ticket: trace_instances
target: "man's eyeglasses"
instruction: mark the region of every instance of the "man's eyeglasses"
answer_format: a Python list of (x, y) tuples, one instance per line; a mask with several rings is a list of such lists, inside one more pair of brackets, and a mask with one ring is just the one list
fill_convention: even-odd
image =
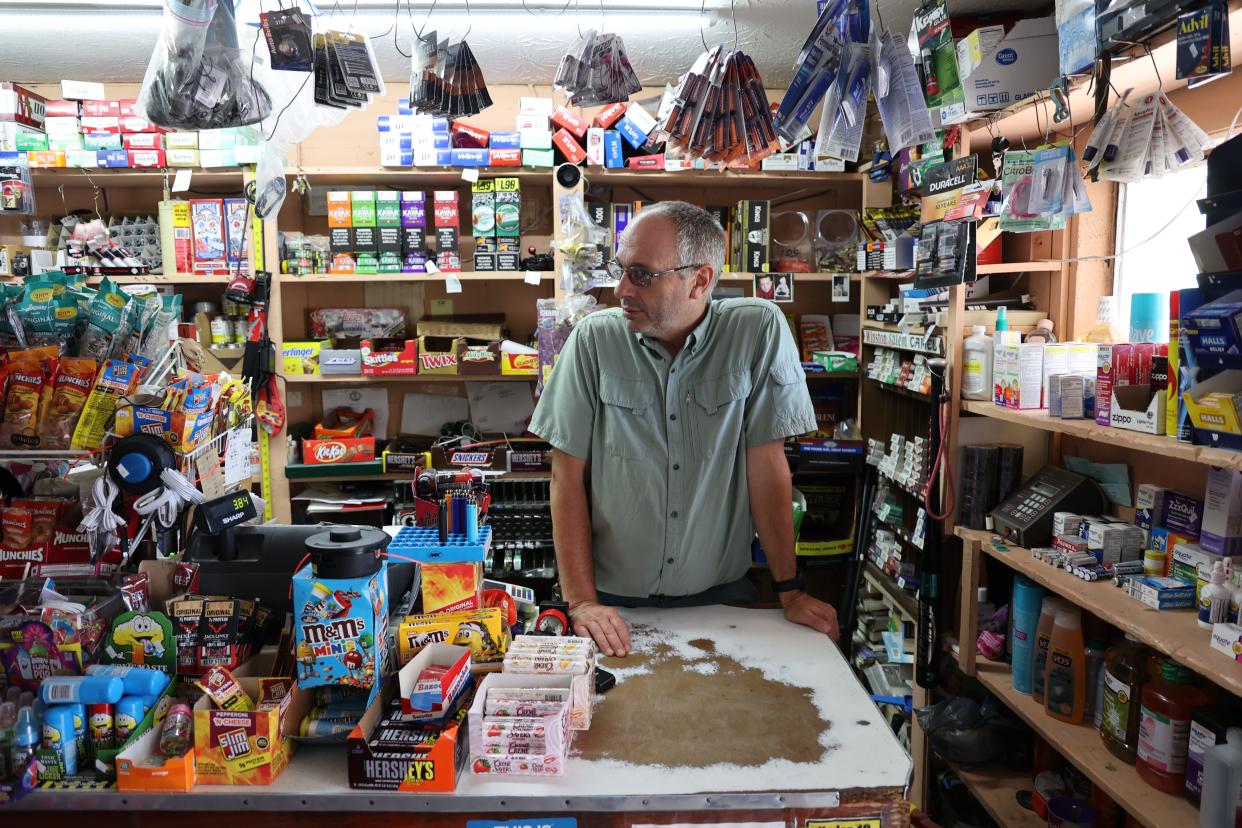
[(704, 266), (700, 264), (685, 265), (661, 271), (652, 272), (644, 268), (635, 266), (625, 267), (615, 260), (607, 262), (606, 268), (609, 274), (619, 282), (623, 277), (627, 277), (635, 286), (644, 288), (650, 286), (656, 278), (667, 274)]

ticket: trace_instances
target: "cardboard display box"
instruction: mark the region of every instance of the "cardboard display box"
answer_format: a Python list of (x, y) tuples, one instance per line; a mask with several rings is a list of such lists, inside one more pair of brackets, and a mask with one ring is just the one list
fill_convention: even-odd
[(459, 374), (458, 355), (465, 345), (465, 339), (419, 334), (417, 354), (418, 364), (418, 374), (441, 375), (455, 375)]
[(1165, 434), (1166, 397), (1163, 388), (1154, 388), (1149, 384), (1116, 386), (1112, 387), (1110, 410), (1110, 423), (1112, 427), (1136, 431), (1147, 434), (1160, 435)]
[(1003, 109), (1047, 88), (1060, 73), (1057, 30), (1054, 17), (1018, 20), (1006, 36), (989, 52), (984, 52), (985, 44), (979, 44), (981, 61), (968, 72), (962, 72), (962, 88), (967, 112), (985, 112)]
[(367, 437), (320, 439), (303, 439), (303, 463), (310, 465), (352, 463), (372, 460), (376, 459), (376, 440), (372, 435)]
[[(313, 706), (313, 694), (302, 689), (295, 683), (291, 691), (273, 708), (248, 711), (228, 711), (216, 709), (209, 697), (204, 696), (193, 706), (198, 782), (205, 784), (268, 785), (276, 779), (286, 766), (297, 744), (287, 737), (294, 734)], [(259, 696), (259, 679), (254, 677), (237, 677), (237, 681), (253, 700)]]
[(501, 366), (499, 349), (500, 345), (498, 340), (485, 341), (477, 340), (468, 340), (463, 338), (458, 340), (457, 351), (458, 373), (464, 375), (499, 375)]
[(190, 790), (197, 782), (196, 755), (193, 747), (185, 754), (179, 757), (166, 758), (158, 753), (160, 729), (152, 728), (122, 751), (116, 758), (117, 788), (123, 791), (168, 791), (185, 792)]
[(477, 315), (445, 316), (434, 316), (421, 319), (416, 322), (416, 335), (420, 337), (426, 336), (443, 337), (461, 337), (486, 340), (499, 340), (503, 338), (505, 325), (505, 318), (503, 314), (481, 314)]

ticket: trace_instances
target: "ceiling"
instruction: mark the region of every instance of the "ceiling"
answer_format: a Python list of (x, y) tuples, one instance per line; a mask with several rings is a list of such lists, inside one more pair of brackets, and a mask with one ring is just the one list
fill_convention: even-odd
[[(443, 35), (460, 36), (469, 31), (468, 39), (489, 83), (549, 83), (562, 56), (584, 29), (603, 27), (623, 36), (630, 59), (645, 86), (675, 81), (703, 46), (733, 42), (735, 13), (737, 46), (752, 55), (770, 87), (784, 87), (790, 80), (795, 56), (814, 20), (814, 0), (736, 0), (732, 12), (728, 0), (706, 0), (705, 14), (698, 0), (602, 0), (607, 9), (601, 19), (599, 3), (588, 0), (526, 0), (527, 12), (521, 0), (475, 0), (468, 14), (462, 0), (442, 0), (436, 4), (428, 25)], [(0, 52), (0, 79), (21, 82), (53, 82), (65, 78), (88, 81), (140, 81), (162, 26), (160, 0), (0, 0), (0, 28), (6, 45)], [(431, 2), (402, 0), (401, 15), (394, 15), (396, 0), (336, 0), (334, 7), (321, 0), (319, 28), (350, 28), (370, 35), (385, 79), (399, 83), (409, 77), (409, 61), (397, 51), (408, 53), (414, 28), (423, 27)], [(954, 15), (990, 11), (1019, 11), (1051, 6), (1049, 0), (949, 0)], [(905, 34), (919, 0), (876, 0), (878, 16), (890, 28)], [(242, 0), (239, 19), (256, 20), (260, 0)], [(278, 0), (265, 0), (265, 8), (278, 8)], [(242, 48), (253, 46), (242, 37)]]

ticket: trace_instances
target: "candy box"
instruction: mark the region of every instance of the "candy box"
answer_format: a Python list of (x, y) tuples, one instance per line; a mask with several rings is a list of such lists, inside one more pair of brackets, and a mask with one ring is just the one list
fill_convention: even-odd
[(401, 691), (398, 676), (392, 676), (363, 717), (350, 733), (348, 739), (348, 779), (351, 788), (365, 790), (404, 791), (423, 793), (452, 793), (466, 766), (468, 754), (465, 729), (462, 721), (471, 697), (470, 680), (450, 705), (446, 715), (448, 723), (442, 726), (422, 724), (405, 718), (400, 712)]
[(330, 340), (326, 343), (321, 341), (306, 341), (304, 342), (285, 342), (282, 346), (282, 358), (283, 374), (288, 375), (312, 375), (320, 373), (320, 354), (321, 348), (324, 344), (331, 345)]
[[(453, 702), (471, 685), (471, 650), (465, 646), (446, 644), (434, 644), (425, 648), (398, 672), (402, 712), (405, 717), (425, 723), (442, 723), (446, 712), (453, 707)], [(423, 678), (429, 668), (436, 668), (434, 676)]]
[[(482, 564), (481, 560), (470, 562), (440, 563), (421, 563), (421, 588), (424, 613), (430, 613), (480, 609), (481, 598)], [(413, 557), (418, 557), (416, 552)]]
[(346, 438), (312, 439), (303, 440), (303, 462), (310, 465), (334, 464), (360, 462), (374, 460), (376, 456), (376, 439), (372, 436), (366, 437)]
[(471, 648), (473, 664), (501, 662), (508, 647), (509, 635), (502, 609), (497, 607), (475, 610), (405, 616), (397, 629), (398, 663), (405, 664), (430, 644), (453, 644)]
[(181, 756), (168, 758), (159, 753), (160, 730), (152, 728), (134, 741), (116, 756), (117, 788), (122, 791), (188, 791), (196, 784), (197, 778), (195, 750), (192, 748)]
[[(564, 768), (564, 752), (548, 751), (534, 755), (489, 755), (488, 748), (487, 727), (498, 718), (485, 716), (488, 693), (494, 690), (558, 689), (573, 692), (574, 677), (565, 676), (512, 675), (504, 673), (494, 673), (486, 676), (481, 682), (467, 718), (468, 722), (472, 772), (480, 774), (517, 775), (562, 775)], [(552, 715), (543, 717), (522, 717), (526, 721), (541, 723), (547, 728), (563, 728), (565, 722)], [(568, 750), (571, 734), (562, 730), (551, 743)]]
[[(314, 696), (295, 682), (291, 691), (275, 702), (261, 702), (256, 709), (248, 711), (228, 711), (216, 709), (210, 697), (204, 696), (193, 706), (195, 746), (198, 782), (205, 784), (267, 785), (275, 781), (287, 764), (297, 744), (288, 735), (296, 733), (299, 724), (313, 706)], [(238, 682), (249, 697), (256, 700), (260, 694), (260, 677), (237, 677)]]
[(386, 662), (388, 602), (386, 564), (382, 559), (380, 569), (372, 574), (353, 578), (323, 579), (315, 577), (311, 564), (304, 565), (293, 577), (293, 607), (295, 656), (298, 684), (306, 689), (326, 685), (341, 684), (368, 689), (376, 684)]
[(363, 339), (360, 344), (362, 375), (374, 376), (413, 375), (420, 372), (419, 356), (421, 344), (419, 340), (394, 338)]
[(464, 345), (464, 339), (424, 335), (419, 337), (417, 350), (418, 374), (433, 374), (458, 375), (458, 352)]

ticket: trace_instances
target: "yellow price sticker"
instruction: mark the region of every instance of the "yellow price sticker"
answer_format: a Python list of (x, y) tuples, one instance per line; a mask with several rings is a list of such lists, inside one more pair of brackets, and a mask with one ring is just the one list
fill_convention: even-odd
[(878, 817), (851, 819), (806, 820), (804, 828), (882, 828), (882, 820)]

